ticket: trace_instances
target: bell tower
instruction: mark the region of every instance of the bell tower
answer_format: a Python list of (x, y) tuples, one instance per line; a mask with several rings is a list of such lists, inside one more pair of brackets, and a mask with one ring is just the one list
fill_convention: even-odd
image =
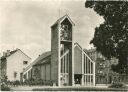
[(73, 45), (74, 47), (73, 42), (74, 44), (73, 37), (73, 28), (75, 25), (69, 17), (70, 16), (66, 15), (62, 17), (55, 22), (56, 23), (51, 26), (51, 78), (54, 83), (55, 83), (59, 86), (68, 85), (73, 85), (74, 83), (74, 69), (73, 71), (74, 67), (74, 52)]

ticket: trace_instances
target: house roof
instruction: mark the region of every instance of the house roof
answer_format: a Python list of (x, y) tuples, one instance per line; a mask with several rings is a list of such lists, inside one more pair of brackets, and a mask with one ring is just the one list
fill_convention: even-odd
[(10, 54), (5, 56), (2, 56), (1, 59), (6, 58), (10, 56), (19, 50), (17, 48), (16, 50), (10, 51)]
[(31, 59), (29, 56), (19, 49), (15, 49), (17, 50), (10, 51), (9, 54), (10, 55), (2, 56), (1, 59), (9, 57), (18, 51), (20, 51), (29, 58)]
[(88, 50), (86, 49), (82, 49), (87, 53), (88, 53)]
[(36, 58), (29, 66), (25, 68), (24, 72), (25, 72), (29, 69), (34, 65), (35, 65), (45, 58), (51, 55), (51, 51), (46, 51), (48, 52), (43, 53)]
[(88, 50), (86, 51), (88, 52), (96, 52), (96, 48), (92, 48)]
[(57, 20), (51, 27), (52, 27), (57, 24), (61, 23), (65, 18), (69, 18), (68, 19), (71, 23), (72, 25), (76, 25), (74, 23), (67, 14)]

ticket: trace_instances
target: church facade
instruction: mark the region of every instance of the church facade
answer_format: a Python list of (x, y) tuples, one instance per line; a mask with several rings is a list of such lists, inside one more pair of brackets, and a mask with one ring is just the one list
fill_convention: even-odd
[(95, 62), (88, 56), (86, 52), (78, 43), (74, 43), (74, 39), (73, 30), (75, 25), (67, 14), (56, 21), (51, 27), (51, 51), (44, 53), (37, 58), (34, 62), (27, 67), (24, 71), (25, 78), (29, 79), (30, 78), (39, 78), (46, 81), (52, 81), (52, 83), (57, 85), (60, 86), (72, 86), (77, 85), (90, 86), (94, 86), (95, 84)]

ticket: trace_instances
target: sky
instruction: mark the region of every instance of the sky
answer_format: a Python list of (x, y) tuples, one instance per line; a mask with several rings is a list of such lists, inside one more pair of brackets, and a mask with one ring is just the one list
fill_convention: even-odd
[(102, 17), (97, 14), (93, 10), (89, 8), (85, 8), (85, 1), (83, 0), (8, 0), (3, 0), (5, 1), (0, 1), (0, 53), (9, 49), (9, 50), (13, 50), (17, 48), (19, 48), (20, 49), (34, 60), (36, 58), (41, 54), (44, 52), (52, 50), (51, 49), (51, 25), (55, 23), (57, 19), (65, 15), (66, 14), (70, 15), (69, 16), (75, 24), (74, 33), (74, 41), (79, 43), (83, 48), (89, 49), (93, 46), (89, 44), (91, 39), (93, 38), (95, 30), (95, 27), (99, 26), (104, 21)]

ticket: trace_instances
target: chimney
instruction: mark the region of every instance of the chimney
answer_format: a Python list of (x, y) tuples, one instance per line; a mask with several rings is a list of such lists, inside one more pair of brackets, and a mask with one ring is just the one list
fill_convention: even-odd
[(10, 50), (6, 50), (8, 51), (6, 52), (8, 57), (10, 54)]
[(5, 52), (3, 52), (3, 56), (6, 57), (7, 55), (7, 53)]
[(16, 50), (19, 50), (17, 47)]

